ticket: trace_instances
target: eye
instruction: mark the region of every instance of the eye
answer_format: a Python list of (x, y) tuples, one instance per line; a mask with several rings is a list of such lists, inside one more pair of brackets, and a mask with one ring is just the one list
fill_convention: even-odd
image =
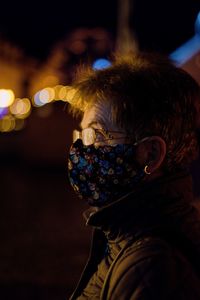
[(95, 129), (96, 137), (96, 142), (100, 142), (105, 140), (106, 136), (104, 135), (103, 131), (99, 129)]

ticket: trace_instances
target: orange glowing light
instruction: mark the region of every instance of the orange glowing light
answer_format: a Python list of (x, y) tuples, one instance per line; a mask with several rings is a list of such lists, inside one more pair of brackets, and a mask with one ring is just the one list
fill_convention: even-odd
[(15, 127), (15, 120), (13, 116), (9, 115), (8, 115), (4, 117), (0, 120), (0, 131), (3, 132), (8, 132), (12, 131)]
[(66, 99), (67, 92), (68, 90), (67, 86), (63, 86), (60, 90), (58, 96), (59, 99), (65, 101)]
[(29, 116), (31, 111), (31, 104), (29, 99), (27, 98), (23, 98), (21, 99), (17, 98), (14, 103), (10, 106), (10, 112), (18, 118), (23, 119)]

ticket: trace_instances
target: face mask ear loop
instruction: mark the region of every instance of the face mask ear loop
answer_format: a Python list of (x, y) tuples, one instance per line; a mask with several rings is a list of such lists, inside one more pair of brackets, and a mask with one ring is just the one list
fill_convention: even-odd
[(151, 137), (146, 137), (134, 143), (133, 145), (136, 146), (145, 141), (149, 139)]

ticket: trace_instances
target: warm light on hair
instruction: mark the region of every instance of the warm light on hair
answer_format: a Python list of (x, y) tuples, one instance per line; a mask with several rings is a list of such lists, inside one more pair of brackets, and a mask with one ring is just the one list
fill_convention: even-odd
[(60, 99), (70, 104), (71, 105), (70, 107), (76, 110), (77, 109), (81, 111), (82, 112), (84, 112), (88, 106), (88, 102), (80, 95), (77, 89), (70, 86), (64, 86), (60, 91), (59, 95)]
[(72, 88), (76, 91), (68, 101), (71, 105), (70, 109), (74, 115), (79, 114), (98, 103), (110, 106), (109, 113), (109, 118), (111, 122), (134, 136), (136, 141), (140, 140), (145, 137), (155, 135), (159, 136), (166, 142), (167, 148), (166, 160), (163, 165), (169, 170), (182, 167), (192, 161), (196, 157), (197, 149), (195, 99), (199, 99), (200, 92), (198, 85), (191, 76), (181, 69), (177, 68), (170, 62), (168, 58), (158, 55), (140, 53), (139, 55), (129, 53), (129, 55), (116, 57), (111, 66), (98, 70), (82, 66), (77, 70), (77, 78)]

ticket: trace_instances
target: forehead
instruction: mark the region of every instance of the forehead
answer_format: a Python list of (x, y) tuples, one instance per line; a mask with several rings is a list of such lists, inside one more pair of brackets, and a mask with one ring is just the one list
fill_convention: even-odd
[(100, 104), (96, 104), (89, 108), (85, 111), (82, 119), (81, 126), (82, 128), (86, 128), (91, 126), (91, 125), (95, 124), (100, 127), (104, 127), (106, 126), (108, 128), (112, 126), (111, 121), (110, 114), (110, 110), (109, 106), (103, 103), (98, 103)]

